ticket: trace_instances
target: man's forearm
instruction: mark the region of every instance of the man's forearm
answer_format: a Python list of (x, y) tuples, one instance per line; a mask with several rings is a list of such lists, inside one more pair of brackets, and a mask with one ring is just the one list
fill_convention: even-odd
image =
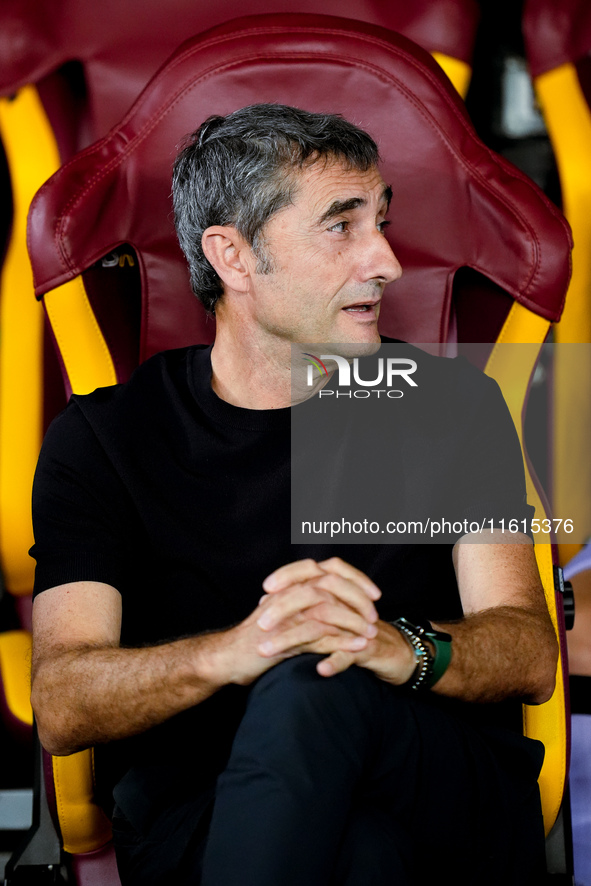
[(215, 667), (216, 653), (222, 634), (207, 634), (157, 646), (131, 649), (115, 647), (69, 649), (44, 660), (34, 672), (32, 699), (42, 744), (54, 755), (68, 754), (92, 745), (135, 735), (206, 699), (219, 689), (226, 681), (221, 669)]
[[(496, 561), (499, 550), (492, 546), (467, 546), (463, 559), (486, 558), (481, 568), (464, 575), (465, 602), (468, 613), (462, 620), (435, 625), (452, 635), (452, 654), (450, 666), (433, 688), (434, 692), (471, 702), (490, 702), (512, 697), (532, 703), (541, 703), (551, 696), (555, 683), (558, 645), (531, 550), (521, 545), (510, 546), (515, 552), (512, 557), (505, 547), (501, 565)], [(392, 624), (379, 620), (377, 635), (359, 652), (337, 651), (319, 663), (317, 669), (322, 676), (330, 677), (355, 664), (371, 670), (382, 679), (397, 686), (408, 684), (416, 667), (410, 641)], [(343, 568), (335, 561), (325, 561), (321, 566), (335, 575)], [(524, 602), (489, 604), (500, 597), (509, 600), (516, 597)], [(487, 584), (493, 588), (491, 593), (486, 592)]]
[(448, 624), (441, 623), (440, 628), (452, 635), (452, 659), (448, 669), (434, 687), (434, 692), (472, 702), (494, 702), (509, 697), (515, 697), (534, 704), (545, 702), (553, 692), (557, 666), (558, 644), (550, 618), (546, 612), (510, 606), (500, 606), (469, 615), (459, 621)]
[[(378, 618), (372, 602), (360, 588), (337, 606), (331, 606), (332, 595), (300, 583), (272, 596), (264, 595), (256, 609), (243, 621), (231, 628), (151, 647), (127, 649), (119, 647), (120, 621), (118, 613), (119, 595), (113, 588), (92, 583), (60, 586), (41, 595), (35, 603), (32, 700), (43, 745), (54, 754), (68, 754), (91, 745), (131, 736), (150, 728), (208, 698), (226, 684), (247, 685), (284, 658), (308, 651), (330, 654), (336, 649), (363, 649), (375, 631), (371, 623)], [(87, 620), (79, 618), (77, 636), (69, 629), (69, 595), (78, 611), (83, 610)], [(318, 611), (330, 617), (328, 623), (317, 620), (313, 614)]]

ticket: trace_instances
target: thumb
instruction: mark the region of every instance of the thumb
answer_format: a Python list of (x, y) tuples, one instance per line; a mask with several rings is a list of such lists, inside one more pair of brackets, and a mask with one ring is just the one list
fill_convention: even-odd
[(322, 676), (329, 677), (342, 672), (349, 668), (355, 661), (355, 654), (341, 650), (337, 650), (329, 656), (318, 663), (316, 667), (317, 672)]

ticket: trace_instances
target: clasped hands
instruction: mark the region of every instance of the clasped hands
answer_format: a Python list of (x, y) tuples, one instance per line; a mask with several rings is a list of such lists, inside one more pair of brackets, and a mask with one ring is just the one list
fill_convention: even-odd
[(264, 594), (256, 610), (233, 631), (239, 631), (238, 644), (243, 650), (246, 644), (250, 647), (249, 666), (238, 682), (246, 683), (282, 660), (306, 652), (313, 652), (327, 655), (317, 664), (317, 672), (325, 678), (345, 670), (354, 664), (370, 669), (386, 681), (399, 685), (407, 681), (415, 668), (414, 654), (409, 644), (393, 626), (380, 620), (374, 604), (381, 597), (381, 591), (364, 573), (337, 557), (319, 563), (311, 559), (297, 561), (283, 566), (267, 577), (263, 583)]

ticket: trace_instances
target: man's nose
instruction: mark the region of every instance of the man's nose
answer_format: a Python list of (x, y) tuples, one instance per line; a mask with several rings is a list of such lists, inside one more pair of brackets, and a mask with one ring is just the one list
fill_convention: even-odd
[(402, 268), (386, 237), (377, 229), (372, 238), (371, 250), (368, 256), (369, 261), (368, 272), (373, 279), (379, 278), (383, 279), (386, 284), (398, 280), (402, 274)]

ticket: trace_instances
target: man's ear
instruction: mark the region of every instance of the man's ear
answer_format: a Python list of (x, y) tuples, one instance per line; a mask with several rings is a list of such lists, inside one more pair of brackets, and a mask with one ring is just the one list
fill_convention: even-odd
[(246, 293), (252, 268), (252, 249), (234, 226), (211, 226), (205, 230), (202, 236), (202, 246), (204, 254), (222, 281), (225, 290), (232, 290)]

